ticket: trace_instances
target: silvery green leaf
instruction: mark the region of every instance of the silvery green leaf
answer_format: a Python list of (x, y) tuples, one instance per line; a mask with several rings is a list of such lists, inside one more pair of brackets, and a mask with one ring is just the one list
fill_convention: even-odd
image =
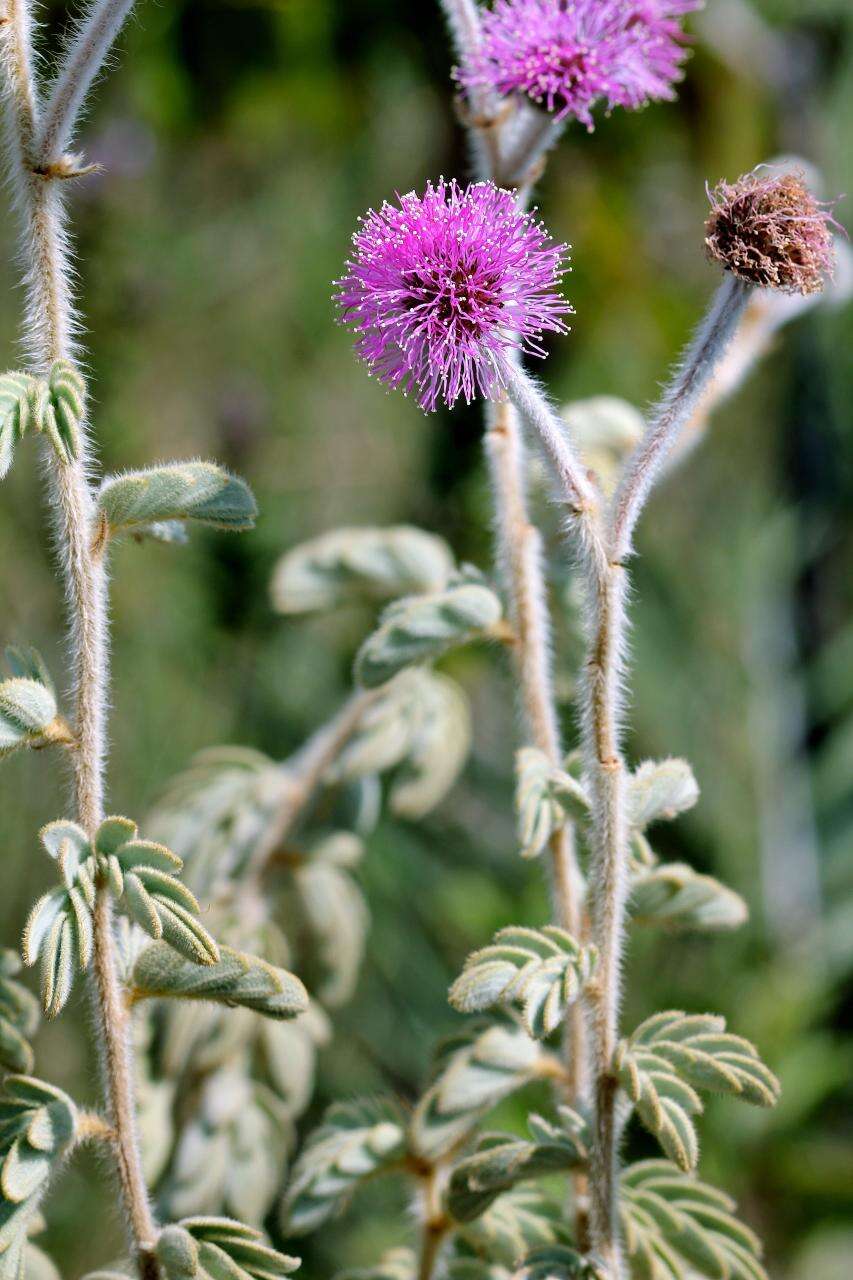
[(660, 761), (644, 761), (631, 775), (628, 785), (628, 813), (630, 826), (641, 831), (653, 822), (663, 819), (671, 819), (694, 806), (698, 799), (699, 789), (689, 764), (681, 759), (671, 758)]
[(0, 376), (0, 479), (4, 478), (11, 466), (15, 442), (23, 438), (28, 429), (35, 428), (35, 422), (41, 411), (39, 400), (44, 397), (44, 387), (39, 388), (40, 381), (25, 373), (10, 371)]
[(439, 591), (445, 586), (454, 568), (453, 556), (442, 539), (410, 526), (344, 528), (331, 531), (289, 550), (277, 563), (271, 585), (273, 605), (282, 614), (295, 614), (333, 608), (353, 600), (385, 600), (396, 596)]
[(541, 930), (518, 927), (505, 928), (497, 933), (493, 943), (469, 956), (462, 973), (451, 986), (449, 996), (451, 1004), (462, 1012), (479, 1012), (500, 1004), (517, 1004), (521, 1010), (524, 1026), (529, 1035), (538, 1038), (548, 1036), (563, 1022), (568, 1006), (578, 998), (583, 987), (594, 973), (598, 956), (594, 946), (580, 944), (564, 930), (556, 926), (546, 926)]
[(420, 819), (436, 807), (455, 783), (470, 753), (472, 733), (470, 707), (466, 694), (456, 682), (440, 673), (428, 671), (411, 672), (420, 678), (413, 681), (408, 744), (401, 765), (389, 788), (388, 803), (392, 814), (411, 820)]
[(132, 999), (136, 1000), (155, 997), (213, 1001), (233, 1007), (242, 1006), (276, 1019), (292, 1018), (308, 1008), (308, 996), (303, 984), (297, 977), (258, 958), (221, 945), (219, 961), (202, 966), (182, 958), (167, 943), (153, 943), (142, 952), (135, 964), (130, 983)]
[(748, 920), (748, 909), (744, 900), (735, 892), (714, 878), (697, 873), (688, 864), (672, 863), (651, 868), (635, 875), (631, 886), (630, 910), (633, 921), (638, 924), (658, 926), (670, 932), (727, 930), (740, 926)]
[(355, 672), (358, 682), (369, 689), (381, 685), (408, 666), (433, 661), (453, 647), (478, 639), (493, 636), (502, 616), (502, 606), (497, 594), (480, 583), (463, 581), (438, 593), (401, 599), (387, 608), (376, 631), (365, 641), (356, 659)]
[(0, 756), (7, 755), (21, 747), (35, 745), (44, 740), (46, 735), (57, 718), (57, 706), (53, 688), (32, 678), (16, 677), (0, 682)]
[(524, 1260), (518, 1272), (518, 1280), (607, 1280), (606, 1272), (602, 1265), (593, 1258), (579, 1253), (568, 1245), (558, 1243), (541, 1246), (531, 1251)]
[(167, 1190), (167, 1205), (172, 1216), (214, 1212), (225, 1208), (253, 1226), (261, 1223), (268, 1213), (281, 1186), (282, 1172), (293, 1136), (292, 1123), (284, 1105), (270, 1090), (247, 1076), (241, 1064), (233, 1064), (209, 1076), (204, 1083), (196, 1110), (185, 1119), (174, 1154)]
[(468, 1222), (483, 1214), (497, 1197), (520, 1183), (585, 1165), (589, 1154), (585, 1145), (576, 1134), (535, 1117), (531, 1141), (503, 1135), (485, 1135), (481, 1137), (476, 1150), (453, 1168), (447, 1194), (447, 1204), (453, 1218), (460, 1222)]
[(6, 1078), (0, 1108), (3, 1123), (0, 1127), (0, 1279), (18, 1280), (28, 1246), (28, 1235), (36, 1220), (40, 1202), (52, 1173), (57, 1169), (75, 1134), (77, 1115), (73, 1102), (61, 1090), (29, 1076), (11, 1075)]
[(717, 1188), (683, 1172), (666, 1160), (647, 1160), (629, 1166), (622, 1174), (620, 1185), (620, 1219), (632, 1280), (685, 1280), (700, 1276), (726, 1280), (769, 1280), (761, 1263), (762, 1249), (757, 1236), (734, 1217), (735, 1201)]
[[(50, 1258), (39, 1248), (30, 1241), (25, 1245), (24, 1256), (24, 1280), (61, 1280), (60, 1273)], [(127, 1280), (124, 1276), (121, 1280)]]
[(646, 1128), (657, 1137), (667, 1155), (685, 1172), (694, 1168), (698, 1159), (698, 1143), (692, 1117), (703, 1110), (697, 1089), (729, 1094), (754, 1105), (773, 1106), (779, 1098), (779, 1084), (751, 1043), (725, 1031), (725, 1019), (712, 1015), (688, 1015), (676, 1010), (655, 1014), (638, 1027), (633, 1035), (619, 1044), (614, 1060), (614, 1071)]
[(208, 462), (190, 461), (106, 477), (97, 494), (98, 509), (111, 530), (132, 532), (161, 522), (188, 521), (232, 531), (243, 531), (253, 527), (257, 511), (256, 503), (247, 485), (216, 464)]
[(193, 1217), (163, 1229), (157, 1242), (156, 1253), (164, 1273), (164, 1280), (276, 1280), (299, 1269), (299, 1260), (280, 1253), (267, 1245), (261, 1232), (231, 1219), (216, 1217)]
[(516, 752), (516, 783), (515, 802), (518, 819), (518, 829), (522, 858), (533, 858), (539, 856), (547, 846), (553, 834), (562, 827), (567, 816), (576, 821), (586, 819), (591, 805), (583, 784), (566, 771), (555, 768), (546, 755), (536, 748), (526, 747)]
[(63, 886), (48, 892), (37, 901), (30, 913), (23, 933), (22, 952), (25, 964), (32, 967), (38, 959), (41, 965), (42, 1004), (48, 1017), (53, 1018), (62, 1010), (70, 994), (77, 971), (86, 971), (91, 957), (93, 932), (90, 907), (79, 888)]
[(331, 1007), (345, 1003), (354, 989), (363, 956), (369, 924), (369, 915), (363, 894), (352, 876), (345, 870), (315, 854), (311, 860), (294, 871), (293, 884), (298, 895), (303, 924), (312, 936), (323, 978), (316, 988), (316, 996)]
[(539, 1076), (547, 1075), (548, 1058), (534, 1039), (512, 1019), (497, 1021), (475, 1024), (441, 1047), (432, 1081), (413, 1112), (409, 1127), (410, 1143), (417, 1154), (432, 1159), (451, 1149), (476, 1127), (483, 1115), (501, 1100)]
[(14, 951), (3, 948), (0, 952), (0, 1066), (6, 1072), (28, 1074), (33, 1068), (33, 1055), (29, 1041), (37, 1028), (39, 1020), (39, 1004), (31, 992), (19, 982), (15, 980), (21, 969), (21, 961)]
[(329, 1021), (319, 1004), (312, 1003), (306, 1013), (289, 1022), (264, 1022), (259, 1031), (259, 1044), (267, 1074), (273, 1087), (282, 1099), (291, 1115), (297, 1118), (305, 1111), (311, 1100), (314, 1084), (318, 1049), (329, 1042), (332, 1034)]
[(110, 882), (119, 907), (155, 940), (162, 939), (182, 955), (199, 965), (209, 966), (217, 963), (220, 957), (216, 942), (197, 918), (200, 907), (194, 895), (172, 872), (181, 869), (181, 860), (165, 846), (153, 841), (131, 839), (117, 846), (108, 861), (117, 865), (116, 878)]
[(81, 374), (70, 361), (61, 360), (52, 364), (48, 377), (47, 396), (38, 428), (46, 434), (60, 460), (67, 463), (79, 456), (86, 409), (86, 384)]
[(553, 1201), (536, 1187), (518, 1187), (500, 1196), (482, 1215), (459, 1227), (459, 1239), (494, 1262), (516, 1269), (533, 1248), (558, 1243), (563, 1229), (561, 1206)]
[(337, 1212), (363, 1179), (397, 1165), (405, 1153), (405, 1129), (402, 1117), (393, 1101), (372, 1099), (335, 1104), (327, 1111), (321, 1126), (310, 1135), (293, 1169), (283, 1205), (283, 1226), (286, 1231), (301, 1234), (311, 1231)]

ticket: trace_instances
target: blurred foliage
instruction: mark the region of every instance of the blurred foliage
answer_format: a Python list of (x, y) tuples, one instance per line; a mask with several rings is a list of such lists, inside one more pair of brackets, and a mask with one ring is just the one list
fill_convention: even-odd
[[(102, 86), (80, 142), (105, 171), (82, 181), (73, 198), (99, 446), (105, 470), (210, 454), (249, 479), (261, 507), (256, 532), (238, 541), (202, 532), (186, 548), (126, 543), (115, 549), (112, 810), (142, 812), (199, 747), (237, 740), (281, 758), (338, 705), (371, 615), (358, 608), (316, 621), (275, 617), (267, 586), (278, 553), (335, 525), (413, 523), (447, 536), (460, 560), (489, 565), (490, 524), (477, 408), (429, 417), (364, 377), (333, 321), (330, 293), (359, 212), (438, 173), (464, 175), (468, 166), (449, 91), (446, 36), (432, 0), (181, 1), (140, 7), (122, 42), (121, 69)], [(629, 1027), (659, 1008), (716, 1009), (748, 1028), (784, 1086), (777, 1111), (740, 1113), (732, 1130), (723, 1101), (709, 1104), (702, 1172), (737, 1195), (744, 1218), (766, 1237), (772, 1273), (787, 1280), (835, 1280), (849, 1263), (853, 1174), (847, 984), (852, 963), (853, 533), (852, 314), (821, 309), (792, 326), (749, 385), (716, 417), (710, 437), (657, 495), (638, 538), (631, 755), (688, 757), (703, 791), (697, 808), (660, 836), (660, 854), (721, 877), (748, 900), (752, 922), (733, 936), (633, 940)], [(574, 334), (552, 345), (548, 385), (564, 401), (604, 392), (648, 404), (715, 281), (700, 249), (705, 185), (780, 152), (803, 154), (823, 171), (826, 192), (853, 191), (853, 154), (841, 145), (853, 102), (853, 19), (844, 0), (709, 0), (679, 103), (602, 121), (594, 136), (574, 129), (555, 153), (539, 197), (551, 231), (574, 244)], [(462, 783), (425, 825), (384, 818), (359, 873), (373, 917), (366, 962), (355, 998), (338, 1013), (308, 1127), (329, 1100), (381, 1091), (412, 1100), (437, 1035), (460, 1025), (445, 995), (466, 954), (511, 920), (541, 923), (545, 896), (534, 869), (517, 858), (512, 805), (513, 705), (500, 653), (477, 647), (445, 660), (474, 700), (474, 756)], [(0, 515), (2, 640), (37, 645), (54, 674), (62, 671), (61, 612), (31, 450), (5, 479)], [(0, 937), (10, 945), (50, 873), (36, 853), (35, 830), (62, 811), (61, 784), (43, 760), (27, 752), (4, 765), (5, 886)], [(403, 1238), (396, 1191), (379, 1183), (349, 1216), (305, 1242), (306, 1275), (369, 1263)], [(75, 1223), (103, 1174), (83, 1161), (50, 1204), (47, 1244), (68, 1278), (101, 1261)], [(78, 1015), (38, 1033), (36, 1055), (83, 1104), (94, 1096), (95, 1063), (81, 993), (74, 994)], [(11, 224), (4, 218), (0, 339), (12, 365), (18, 310)], [(528, 1097), (509, 1102), (499, 1121), (521, 1132)], [(570, 668), (562, 675), (567, 735), (573, 735)], [(558, 585), (560, 552), (552, 514), (544, 510)], [(67, 8), (50, 0), (43, 19), (61, 29)], [(633, 1155), (654, 1155), (654, 1144), (637, 1133)], [(561, 628), (571, 654), (572, 615)]]

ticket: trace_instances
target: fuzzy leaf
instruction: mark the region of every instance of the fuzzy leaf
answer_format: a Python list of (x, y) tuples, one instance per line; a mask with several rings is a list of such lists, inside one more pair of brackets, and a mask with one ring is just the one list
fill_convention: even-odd
[(156, 1248), (157, 1257), (164, 1272), (164, 1280), (273, 1280), (290, 1274), (299, 1268), (299, 1260), (280, 1253), (265, 1244), (262, 1232), (230, 1219), (217, 1217), (184, 1218), (180, 1223), (165, 1228), (160, 1234)]
[(386, 528), (344, 528), (331, 531), (289, 550), (277, 563), (271, 585), (273, 605), (282, 614), (296, 614), (334, 608), (355, 599), (384, 600), (397, 596), (439, 591), (444, 588), (454, 568), (453, 557), (443, 540), (409, 525)]
[(24, 373), (10, 371), (0, 376), (0, 480), (6, 476), (12, 463), (14, 446), (30, 429), (37, 429), (35, 423), (40, 420), (42, 405), (46, 392), (43, 381)]
[(39, 1009), (38, 1002), (31, 992), (14, 979), (21, 969), (21, 961), (15, 952), (3, 948), (0, 952), (0, 1067), (7, 1072), (28, 1074), (33, 1068), (33, 1054), (29, 1042), (37, 1027), (39, 1019)]
[(632, 1280), (692, 1280), (696, 1277), (705, 1277), (709, 1280), (768, 1280), (761, 1262), (761, 1244), (757, 1237), (734, 1217), (735, 1201), (715, 1187), (681, 1171), (666, 1160), (646, 1160), (630, 1166), (622, 1173), (620, 1188), (620, 1217)]
[(30, 674), (14, 676), (0, 683), (0, 758), (22, 747), (43, 743), (57, 718), (57, 703), (52, 685)]
[(518, 1273), (518, 1280), (607, 1280), (605, 1271), (595, 1260), (584, 1256), (565, 1244), (543, 1245), (531, 1251), (524, 1260)]
[(79, 457), (86, 409), (86, 385), (82, 376), (72, 363), (65, 361), (57, 361), (51, 366), (48, 379), (47, 398), (40, 427), (46, 434), (60, 460), (66, 463)]
[(597, 962), (597, 950), (592, 946), (582, 946), (567, 932), (555, 926), (547, 926), (540, 930), (517, 927), (505, 928), (497, 933), (493, 943), (469, 956), (462, 973), (451, 986), (449, 996), (451, 1004), (461, 1012), (483, 1011), (497, 1004), (516, 1004), (520, 1007), (525, 1028), (529, 1035), (539, 1038), (548, 1036), (563, 1022), (568, 1006), (576, 1000), (594, 972)]
[(537, 1187), (517, 1187), (501, 1196), (479, 1217), (461, 1226), (458, 1233), (460, 1239), (494, 1263), (500, 1263), (515, 1270), (534, 1248), (553, 1245), (559, 1241), (562, 1233), (561, 1208)]
[(312, 936), (322, 974), (319, 984), (311, 986), (319, 999), (329, 1006), (335, 1007), (346, 1002), (352, 994), (358, 975), (368, 934), (369, 916), (364, 897), (358, 885), (348, 870), (337, 865), (328, 853), (334, 837), (315, 848), (309, 861), (294, 872), (293, 882), (305, 926)]
[(453, 1218), (460, 1222), (469, 1222), (482, 1214), (498, 1196), (522, 1182), (584, 1165), (588, 1158), (588, 1151), (574, 1124), (566, 1128), (551, 1124), (538, 1117), (530, 1117), (531, 1140), (522, 1140), (494, 1135), (483, 1135), (476, 1151), (456, 1165), (452, 1172), (447, 1195), (447, 1204)]
[(661, 761), (644, 761), (634, 772), (629, 780), (628, 793), (628, 809), (630, 826), (641, 831), (653, 822), (663, 819), (671, 819), (694, 806), (699, 798), (699, 789), (689, 764), (681, 759), (672, 758)]
[(582, 783), (567, 772), (555, 768), (544, 753), (535, 748), (527, 747), (516, 752), (516, 785), (515, 800), (522, 857), (527, 859), (539, 856), (545, 849), (553, 834), (563, 826), (567, 816), (575, 820), (587, 818), (590, 802)]
[(327, 1112), (321, 1126), (311, 1134), (293, 1170), (283, 1206), (283, 1222), (285, 1230), (298, 1234), (309, 1232), (340, 1210), (341, 1206), (365, 1178), (387, 1169), (399, 1161), (405, 1150), (405, 1129), (396, 1105), (386, 1100), (362, 1100), (332, 1106)]
[(208, 966), (216, 964), (221, 957), (215, 941), (197, 918), (199, 905), (193, 894), (171, 871), (180, 869), (182, 861), (166, 847), (155, 842), (132, 839), (117, 847), (110, 859), (118, 869), (112, 884), (120, 908), (155, 940), (162, 939), (182, 955), (199, 965)]
[(673, 1011), (653, 1015), (617, 1047), (613, 1068), (646, 1128), (657, 1137), (667, 1155), (685, 1172), (695, 1167), (698, 1159), (698, 1143), (692, 1117), (703, 1110), (697, 1089), (729, 1094), (756, 1105), (773, 1106), (778, 1099), (780, 1086), (751, 1043), (725, 1031), (725, 1019), (711, 1015), (689, 1015)]
[(303, 984), (297, 977), (258, 958), (226, 947), (220, 947), (220, 958), (216, 963), (200, 966), (182, 958), (167, 943), (154, 943), (146, 948), (137, 959), (131, 978), (133, 1000), (157, 997), (212, 1001), (233, 1007), (242, 1006), (275, 1019), (292, 1018), (308, 1009), (308, 996)]
[(386, 610), (377, 629), (365, 642), (356, 659), (355, 672), (358, 683), (369, 688), (377, 687), (408, 666), (434, 660), (453, 647), (475, 639), (488, 637), (502, 617), (502, 606), (497, 594), (478, 582), (460, 582), (438, 593), (422, 596), (413, 596), (397, 601)]
[(77, 1114), (72, 1100), (59, 1089), (31, 1077), (12, 1075), (4, 1081), (4, 1093), (0, 1100), (2, 1123), (0, 1127), (0, 1279), (18, 1280), (28, 1246), (28, 1235), (36, 1220), (40, 1202), (52, 1173), (58, 1166), (75, 1135)]
[(633, 879), (629, 909), (634, 922), (643, 925), (655, 925), (670, 932), (723, 930), (735, 928), (746, 922), (748, 915), (747, 905), (739, 895), (714, 878), (697, 873), (688, 864), (670, 863), (644, 870)]
[(483, 1115), (497, 1103), (538, 1076), (547, 1075), (550, 1061), (533, 1038), (514, 1020), (505, 1018), (499, 1021), (475, 1024), (442, 1047), (432, 1082), (416, 1107), (410, 1122), (410, 1140), (415, 1152), (432, 1159), (452, 1148), (477, 1125)]
[(98, 493), (98, 508), (111, 529), (132, 531), (162, 522), (189, 521), (231, 531), (243, 531), (253, 527), (257, 512), (256, 503), (247, 485), (214, 463), (192, 461), (106, 477)]
[(53, 1018), (60, 1012), (68, 1000), (77, 971), (86, 971), (91, 957), (93, 934), (90, 908), (79, 888), (62, 886), (48, 892), (37, 901), (28, 918), (23, 935), (22, 950), (24, 961), (29, 967), (41, 961), (42, 1004), (48, 1017)]

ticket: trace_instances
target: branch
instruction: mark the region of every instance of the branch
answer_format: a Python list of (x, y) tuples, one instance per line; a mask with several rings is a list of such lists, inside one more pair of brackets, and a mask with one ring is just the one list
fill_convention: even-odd
[(50, 89), (36, 147), (36, 163), (45, 170), (57, 162), (66, 150), (76, 129), (84, 102), (136, 0), (94, 0), (89, 11), (79, 23), (74, 38), (68, 48), (63, 62)]
[(684, 426), (699, 403), (734, 335), (751, 292), (752, 287), (727, 274), (716, 294), (706, 317), (686, 353), (673, 381), (665, 392), (641, 442), (628, 462), (614, 500), (611, 529), (611, 555), (614, 560), (622, 561), (630, 554), (633, 532), (640, 514), (666, 456), (676, 443)]

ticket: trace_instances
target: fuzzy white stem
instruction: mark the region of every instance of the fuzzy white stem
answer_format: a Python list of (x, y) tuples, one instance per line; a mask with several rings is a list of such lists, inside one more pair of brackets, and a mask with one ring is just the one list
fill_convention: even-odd
[(736, 331), (751, 291), (751, 286), (728, 274), (718, 290), (706, 317), (687, 350), (677, 372), (650, 421), (643, 439), (628, 462), (621, 482), (614, 498), (612, 520), (611, 557), (621, 562), (630, 554), (633, 532), (640, 514), (666, 456), (676, 443), (683, 428), (698, 404)]
[[(23, 335), (32, 371), (44, 374), (55, 361), (74, 359), (76, 322), (62, 196), (57, 182), (35, 171), (33, 148), (38, 131), (38, 93), (32, 74), (31, 24), (25, 0), (10, 0), (9, 19), (0, 29), (11, 110), (11, 172), (16, 204), (22, 225), (22, 252), (27, 301)], [(95, 503), (89, 479), (90, 445), (84, 436), (78, 460), (65, 463), (52, 454), (49, 459), (59, 555), (67, 596), (77, 744), (72, 754), (76, 817), (91, 836), (103, 816), (103, 779), (106, 754), (106, 706), (108, 687), (107, 579), (102, 557), (93, 547)], [(94, 917), (93, 997), (98, 1021), (107, 1112), (114, 1131), (114, 1147), (129, 1241), (135, 1255), (141, 1280), (157, 1280), (159, 1270), (153, 1251), (157, 1231), (149, 1204), (136, 1128), (133, 1064), (127, 1017), (115, 962), (111, 907), (106, 891), (99, 888)]]
[(71, 141), (85, 100), (136, 0), (96, 0), (80, 22), (48, 95), (37, 143), (37, 163), (43, 168), (58, 161)]
[(440, 4), (453, 40), (455, 52), (460, 61), (471, 57), (477, 52), (480, 46), (482, 35), (480, 10), (476, 0), (440, 0)]

